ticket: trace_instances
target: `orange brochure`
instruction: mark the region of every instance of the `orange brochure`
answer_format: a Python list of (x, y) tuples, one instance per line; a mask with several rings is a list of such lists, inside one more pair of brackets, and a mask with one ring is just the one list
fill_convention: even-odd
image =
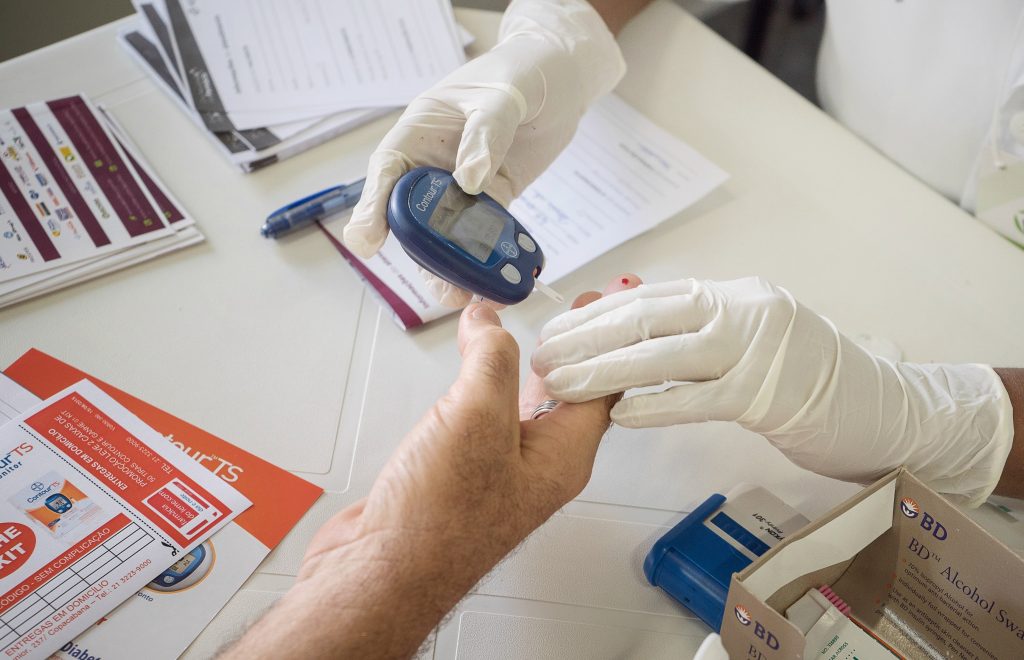
[[(101, 623), (65, 645), (56, 658), (107, 657), (145, 657), (151, 660), (178, 657), (314, 503), (322, 489), (234, 445), (36, 349), (31, 349), (5, 370), (6, 375), (43, 400), (86, 378), (196, 461), (251, 501), (252, 505), (210, 539), (186, 554)], [(175, 626), (163, 626), (159, 622), (174, 619)]]

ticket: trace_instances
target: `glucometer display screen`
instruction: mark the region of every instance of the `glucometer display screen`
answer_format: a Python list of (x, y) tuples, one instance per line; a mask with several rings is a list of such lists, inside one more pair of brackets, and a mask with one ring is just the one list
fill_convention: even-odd
[(506, 219), (499, 211), (492, 206), (466, 194), (453, 182), (446, 190), (427, 223), (434, 230), (463, 249), (480, 262), (486, 263), (505, 227)]
[(47, 498), (45, 502), (45, 506), (56, 513), (60, 514), (64, 513), (72, 508), (72, 504), (68, 498), (60, 494), (55, 494)]
[(175, 563), (170, 570), (180, 574), (186, 571), (186, 569), (197, 559), (193, 554), (189, 553)]

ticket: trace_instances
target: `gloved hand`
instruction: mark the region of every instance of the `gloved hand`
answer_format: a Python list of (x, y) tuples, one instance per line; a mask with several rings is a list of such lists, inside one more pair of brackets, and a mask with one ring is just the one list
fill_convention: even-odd
[(831, 322), (800, 305), (787, 291), (755, 277), (725, 282), (687, 280), (644, 286), (608, 297), (555, 318), (544, 327), (532, 364), (548, 391), (561, 401), (578, 402), (637, 387), (673, 383), (667, 390), (624, 398), (610, 412), (614, 422), (631, 428), (715, 420), (732, 421), (764, 436), (797, 465), (830, 477), (866, 483), (903, 464), (934, 488), (976, 506), (988, 496), (998, 480), (1012, 443), (1012, 410), (1001, 380), (989, 366), (895, 363), (871, 355), (837, 331)]
[[(614, 37), (594, 9), (584, 0), (513, 0), (502, 19), (498, 44), (490, 51), (466, 64), (413, 101), (371, 156), (364, 191), (343, 234), (346, 246), (360, 257), (369, 258), (381, 247), (388, 234), (386, 211), (389, 196), (398, 178), (413, 167), (431, 165), (452, 171), (458, 184), (470, 195), (485, 191), (505, 207), (546, 168), (569, 142), (583, 113), (592, 101), (613, 88), (626, 69)], [(468, 303), (472, 295), (422, 270), (435, 297), (444, 304), (458, 307)]]

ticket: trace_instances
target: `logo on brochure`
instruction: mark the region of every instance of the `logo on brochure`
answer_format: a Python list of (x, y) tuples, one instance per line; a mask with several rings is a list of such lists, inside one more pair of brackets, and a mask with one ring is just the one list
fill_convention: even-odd
[(737, 605), (735, 608), (735, 615), (738, 621), (745, 626), (749, 626), (752, 621), (752, 615), (748, 609), (741, 605)]
[(65, 162), (72, 162), (76, 160), (76, 158), (69, 146), (63, 146), (58, 149)]
[(919, 514), (921, 510), (917, 502), (913, 499), (909, 497), (904, 497), (900, 503), (900, 510), (907, 518), (916, 518)]
[(511, 258), (515, 258), (519, 256), (519, 251), (517, 247), (512, 243), (508, 241), (505, 241), (500, 244), (501, 251), (508, 257)]

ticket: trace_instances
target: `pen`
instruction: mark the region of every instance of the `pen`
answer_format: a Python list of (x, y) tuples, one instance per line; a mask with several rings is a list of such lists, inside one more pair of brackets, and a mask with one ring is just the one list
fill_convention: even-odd
[(351, 208), (359, 201), (366, 179), (361, 179), (350, 184), (332, 187), (313, 194), (284, 206), (270, 214), (260, 230), (261, 234), (267, 238), (277, 238), (296, 229), (333, 216)]

